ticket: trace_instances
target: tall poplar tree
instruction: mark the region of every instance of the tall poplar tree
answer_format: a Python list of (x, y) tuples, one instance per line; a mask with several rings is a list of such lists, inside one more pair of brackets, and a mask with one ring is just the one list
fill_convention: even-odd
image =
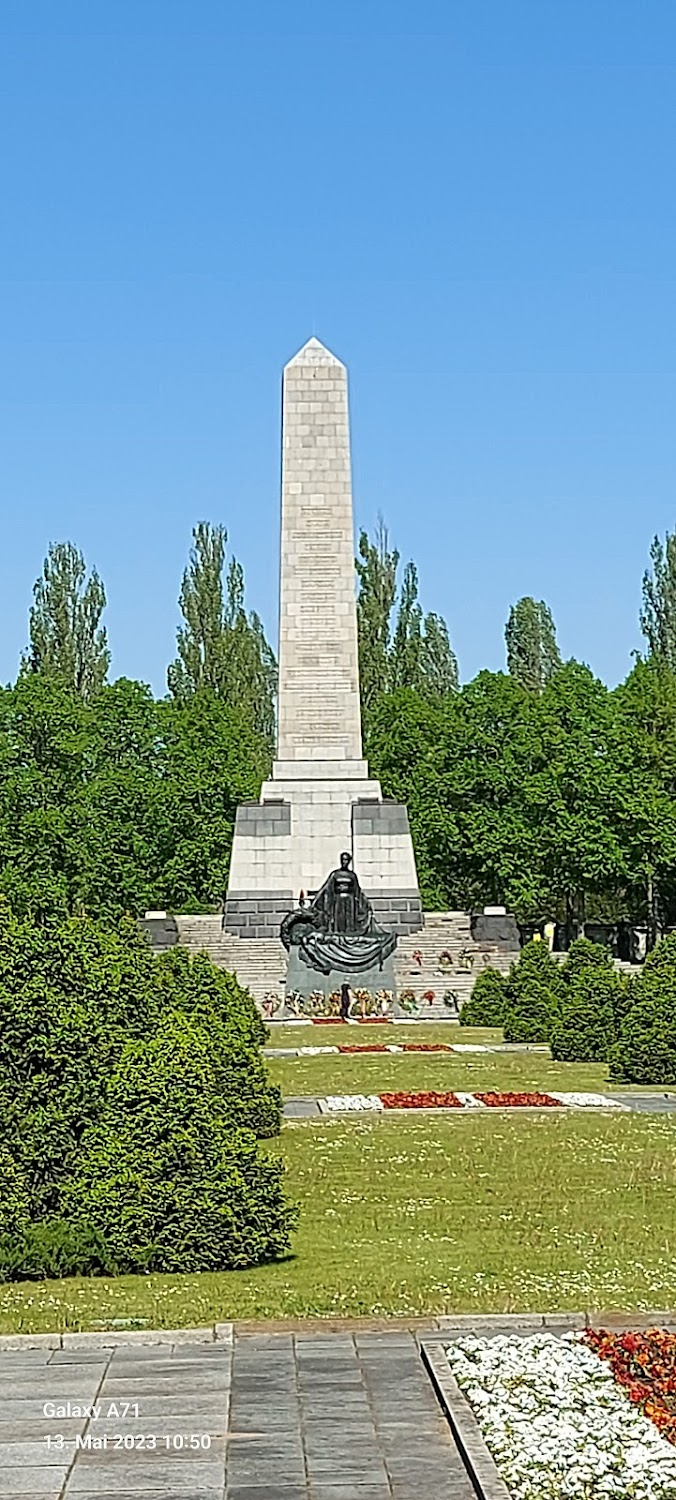
[(390, 549), (387, 529), (379, 516), (374, 541), (370, 541), (366, 532), (361, 531), (356, 566), (359, 583), (357, 606), (362, 711), (366, 723), (379, 696), (403, 687), (434, 695), (443, 695), (458, 688), (457, 661), (451, 648), (446, 623), (438, 614), (430, 613), (424, 616), (418, 597), (418, 577), (415, 563), (406, 564), (400, 590), (394, 627), (392, 621), (397, 595), (398, 552)]
[(177, 630), (177, 658), (168, 668), (167, 679), (170, 692), (178, 702), (185, 702), (201, 689), (206, 689), (222, 700), (245, 711), (255, 727), (271, 743), (274, 733), (277, 672), (275, 656), (266, 639), (261, 621), (255, 611), (247, 615), (244, 600), (244, 577), (241, 565), (233, 558), (223, 579), (227, 533), (224, 526), (201, 522), (194, 528), (189, 563), (184, 573), (179, 600), (185, 623)]
[(505, 631), (508, 670), (511, 676), (530, 691), (541, 693), (548, 682), (561, 665), (561, 658), (556, 639), (556, 630), (550, 610), (544, 601), (537, 601), (528, 596), (522, 598), (511, 608)]
[(71, 542), (50, 545), (41, 575), (34, 585), (34, 602), (29, 616), (30, 649), (22, 656), (22, 670), (47, 673), (58, 678), (85, 699), (105, 682), (110, 662), (106, 631), (100, 622), (107, 601), (104, 586), (95, 569), (86, 583), (86, 565), (83, 555)]
[(648, 642), (651, 655), (668, 666), (672, 671), (676, 670), (676, 535), (667, 532), (664, 545), (656, 535), (649, 550), (652, 570), (648, 569), (644, 574), (642, 583), (643, 605), (640, 614), (640, 627)]
[(366, 532), (362, 529), (359, 539), (359, 554), (355, 561), (359, 585), (357, 608), (361, 700), (363, 715), (367, 718), (378, 696), (390, 689), (391, 617), (396, 594), (396, 578), (399, 556), (396, 550), (390, 551), (388, 534), (382, 516), (378, 517), (374, 541), (370, 541)]

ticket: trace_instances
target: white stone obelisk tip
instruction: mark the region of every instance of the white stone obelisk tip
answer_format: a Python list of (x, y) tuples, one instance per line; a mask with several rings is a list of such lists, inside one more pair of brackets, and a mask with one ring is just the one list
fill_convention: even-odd
[(331, 366), (344, 368), (341, 361), (313, 335), (287, 364), (284, 369), (300, 365)]

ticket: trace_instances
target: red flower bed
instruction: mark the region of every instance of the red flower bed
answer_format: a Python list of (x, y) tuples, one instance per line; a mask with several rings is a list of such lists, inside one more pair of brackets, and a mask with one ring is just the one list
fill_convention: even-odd
[(670, 1442), (676, 1444), (676, 1335), (661, 1329), (613, 1334), (603, 1330), (586, 1329), (584, 1337), (586, 1342), (600, 1357), (609, 1361), (615, 1380), (625, 1389), (630, 1400), (639, 1406)]
[(506, 1106), (528, 1106), (532, 1107), (555, 1106), (561, 1106), (561, 1101), (545, 1093), (533, 1092), (504, 1092), (490, 1091), (475, 1094), (476, 1098), (486, 1105), (495, 1107)]
[(383, 1053), (388, 1051), (386, 1044), (380, 1044), (374, 1043), (370, 1044), (339, 1045), (338, 1050), (340, 1054), (369, 1053)]
[(403, 1043), (403, 1050), (406, 1052), (451, 1052), (452, 1048), (450, 1045), (441, 1043)]
[(325, 1017), (312, 1017), (312, 1024), (320, 1025), (335, 1024), (348, 1024), (339, 1016), (327, 1016)]
[(419, 1109), (457, 1107), (462, 1109), (463, 1105), (453, 1092), (415, 1092), (401, 1091), (403, 1092), (385, 1093), (379, 1095), (385, 1109), (399, 1109), (404, 1108)]

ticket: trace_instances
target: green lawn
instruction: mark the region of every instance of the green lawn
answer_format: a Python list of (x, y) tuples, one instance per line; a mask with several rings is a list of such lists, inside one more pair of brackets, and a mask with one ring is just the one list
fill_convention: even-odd
[[(473, 1092), (495, 1089), (518, 1091), (546, 1090), (603, 1092), (608, 1090), (631, 1091), (631, 1086), (610, 1083), (607, 1064), (556, 1063), (546, 1052), (514, 1052), (494, 1053), (419, 1053), (342, 1055), (326, 1054), (315, 1057), (267, 1059), (271, 1077), (280, 1085), (285, 1098), (322, 1094), (373, 1093), (403, 1089), (459, 1090)], [(501, 1042), (502, 1032), (428, 1024), (423, 1025), (379, 1027), (284, 1027), (283, 1043), (273, 1029), (268, 1046), (316, 1046), (381, 1042), (400, 1044), (404, 1041), (439, 1042), (470, 1044)]]
[(160, 1276), (6, 1286), (0, 1288), (0, 1331), (104, 1327), (114, 1318), (137, 1317), (152, 1326), (192, 1326), (230, 1318), (537, 1309), (647, 1310), (676, 1305), (674, 1193), (676, 1189), (676, 1120), (664, 1116), (552, 1115), (542, 1116), (404, 1116), (293, 1122), (266, 1149), (287, 1161), (290, 1192), (302, 1207), (293, 1256), (284, 1262), (244, 1272), (178, 1277)]

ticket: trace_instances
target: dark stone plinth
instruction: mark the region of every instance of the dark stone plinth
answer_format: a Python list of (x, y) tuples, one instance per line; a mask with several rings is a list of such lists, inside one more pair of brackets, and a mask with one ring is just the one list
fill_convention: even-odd
[(243, 938), (253, 939), (278, 937), (281, 923), (293, 902), (293, 893), (291, 889), (268, 891), (264, 893), (243, 891), (227, 895), (222, 924), (225, 933)]
[(154, 952), (166, 951), (176, 945), (179, 940), (177, 923), (173, 916), (142, 918), (138, 924), (147, 937)]
[(481, 913), (471, 915), (471, 936), (475, 942), (482, 945), (489, 944), (509, 952), (518, 952), (521, 947), (519, 929), (515, 917), (509, 913), (494, 915), (488, 915)]
[(378, 894), (368, 893), (368, 897), (376, 919), (380, 926), (401, 936), (421, 930), (423, 926), (423, 914), (420, 896), (418, 890), (393, 890)]

